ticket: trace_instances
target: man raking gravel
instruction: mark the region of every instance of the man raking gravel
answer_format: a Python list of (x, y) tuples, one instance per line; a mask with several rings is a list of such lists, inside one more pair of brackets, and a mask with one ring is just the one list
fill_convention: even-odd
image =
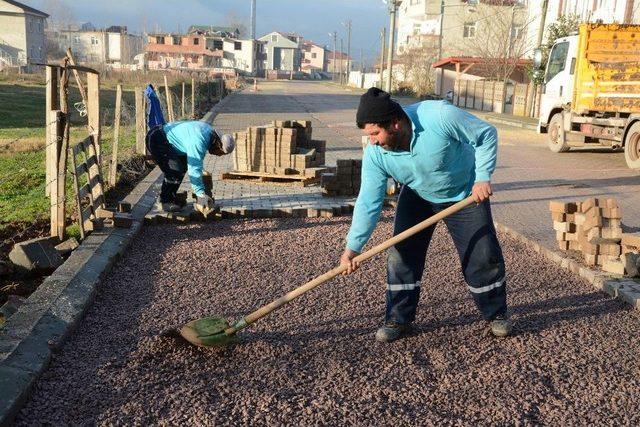
[[(341, 265), (346, 266), (345, 274), (350, 274), (360, 266), (356, 259), (371, 236), (381, 213), (388, 177), (402, 184), (394, 224), (394, 236), (472, 194), (475, 203), (443, 219), (459, 254), (464, 276), (472, 296), (484, 319), (489, 322), (491, 331), (495, 336), (507, 336), (512, 328), (507, 317), (505, 268), (502, 253), (493, 224), (489, 199), (492, 192), (490, 181), (497, 159), (497, 133), (494, 127), (445, 101), (424, 101), (409, 106), (404, 109), (385, 92), (373, 87), (361, 96), (356, 118), (357, 124), (371, 140), (365, 150), (362, 165), (362, 182), (344, 252), (340, 259)], [(436, 224), (406, 239), (389, 249), (387, 267), (386, 313), (384, 325), (375, 333), (376, 340), (383, 342), (393, 341), (408, 333), (415, 318), (420, 292), (420, 283), (425, 266), (426, 254)]]

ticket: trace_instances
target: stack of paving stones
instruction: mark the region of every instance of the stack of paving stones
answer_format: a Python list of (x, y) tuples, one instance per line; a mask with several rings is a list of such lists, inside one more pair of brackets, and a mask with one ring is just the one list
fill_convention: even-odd
[(289, 120), (285, 121), (274, 121), (270, 125), (248, 127), (246, 131), (233, 133), (236, 143), (233, 158), (234, 172), (259, 172), (264, 174), (283, 175), (296, 175), (308, 178), (319, 178), (320, 174), (325, 168), (320, 167), (325, 164), (326, 141), (312, 140), (312, 130), (311, 121), (297, 120)]
[(361, 181), (362, 159), (338, 159), (336, 162), (336, 168), (329, 172), (325, 172), (321, 174), (321, 180), (320, 184), (323, 190), (323, 195), (332, 197), (339, 196), (357, 196), (359, 192)]
[(622, 242), (624, 236), (621, 224), (621, 211), (616, 200), (611, 198), (605, 199), (591, 198), (581, 202), (572, 202), (568, 203), (557, 201), (550, 202), (550, 209), (553, 221), (553, 225), (560, 250), (581, 252), (586, 264), (590, 266), (597, 266), (608, 272), (621, 275), (627, 274), (633, 276), (637, 275), (637, 256), (640, 239), (637, 235), (629, 234), (626, 238), (627, 243), (624, 255)]

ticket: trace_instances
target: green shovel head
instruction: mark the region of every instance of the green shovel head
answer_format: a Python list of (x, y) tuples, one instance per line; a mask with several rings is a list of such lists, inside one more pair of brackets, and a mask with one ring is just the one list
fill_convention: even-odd
[(211, 316), (191, 321), (182, 327), (179, 332), (181, 336), (191, 344), (202, 347), (223, 347), (238, 342), (238, 337), (234, 334), (227, 334), (223, 331), (230, 327), (229, 323), (222, 317)]

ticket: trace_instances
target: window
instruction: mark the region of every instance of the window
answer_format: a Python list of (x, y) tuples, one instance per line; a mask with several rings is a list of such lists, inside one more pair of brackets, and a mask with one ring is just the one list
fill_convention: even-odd
[(156, 37), (156, 43), (159, 44), (165, 44), (165, 42), (164, 37), (160, 36), (158, 37)]
[(238, 41), (234, 42), (234, 50), (239, 51), (237, 50), (242, 50), (242, 42), (236, 42)]
[(96, 37), (92, 36), (91, 39), (91, 45), (98, 45), (98, 39)]
[(475, 38), (476, 34), (477, 24), (477, 22), (472, 22), (470, 23), (466, 23), (464, 24), (463, 35), (464, 38)]
[(175, 45), (181, 45), (181, 37), (175, 36), (173, 36), (172, 39), (172, 44)]
[(524, 32), (522, 27), (513, 27), (511, 33), (511, 38), (514, 39), (521, 39), (523, 35)]
[(421, 0), (410, 0), (410, 5), (417, 5), (421, 3)]
[(271, 41), (273, 42), (277, 42), (278, 40), (278, 36), (276, 35), (272, 35), (271, 37)]
[(317, 57), (317, 53), (311, 53), (311, 57), (312, 59), (316, 59)]
[(73, 42), (75, 43), (73, 44), (80, 44), (80, 37), (78, 36), (74, 36)]
[(221, 40), (213, 40), (213, 49), (216, 50), (223, 50), (223, 41)]
[(549, 81), (559, 73), (564, 70), (569, 46), (569, 42), (563, 42), (555, 45), (552, 50), (550, 54), (547, 69), (547, 73), (545, 77), (545, 83), (549, 82)]
[(194, 38), (193, 41), (193, 45), (199, 45), (199, 40), (198, 38)]
[(421, 28), (421, 24), (419, 23), (414, 23), (413, 26), (413, 34), (415, 35), (420, 33)]

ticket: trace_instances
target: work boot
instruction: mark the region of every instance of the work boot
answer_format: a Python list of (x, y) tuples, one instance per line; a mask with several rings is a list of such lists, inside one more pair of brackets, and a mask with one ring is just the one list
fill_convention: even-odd
[(180, 205), (174, 202), (170, 202), (168, 203), (161, 203), (162, 210), (166, 212), (173, 212), (171, 213), (179, 212), (184, 208)]
[(391, 342), (396, 340), (404, 336), (412, 330), (412, 324), (406, 324), (386, 323), (383, 327), (379, 328), (376, 333), (375, 336), (376, 341), (381, 342)]
[(490, 326), (491, 332), (494, 336), (499, 337), (504, 337), (509, 336), (512, 328), (511, 322), (508, 319), (506, 315), (497, 315), (494, 319), (490, 321)]

